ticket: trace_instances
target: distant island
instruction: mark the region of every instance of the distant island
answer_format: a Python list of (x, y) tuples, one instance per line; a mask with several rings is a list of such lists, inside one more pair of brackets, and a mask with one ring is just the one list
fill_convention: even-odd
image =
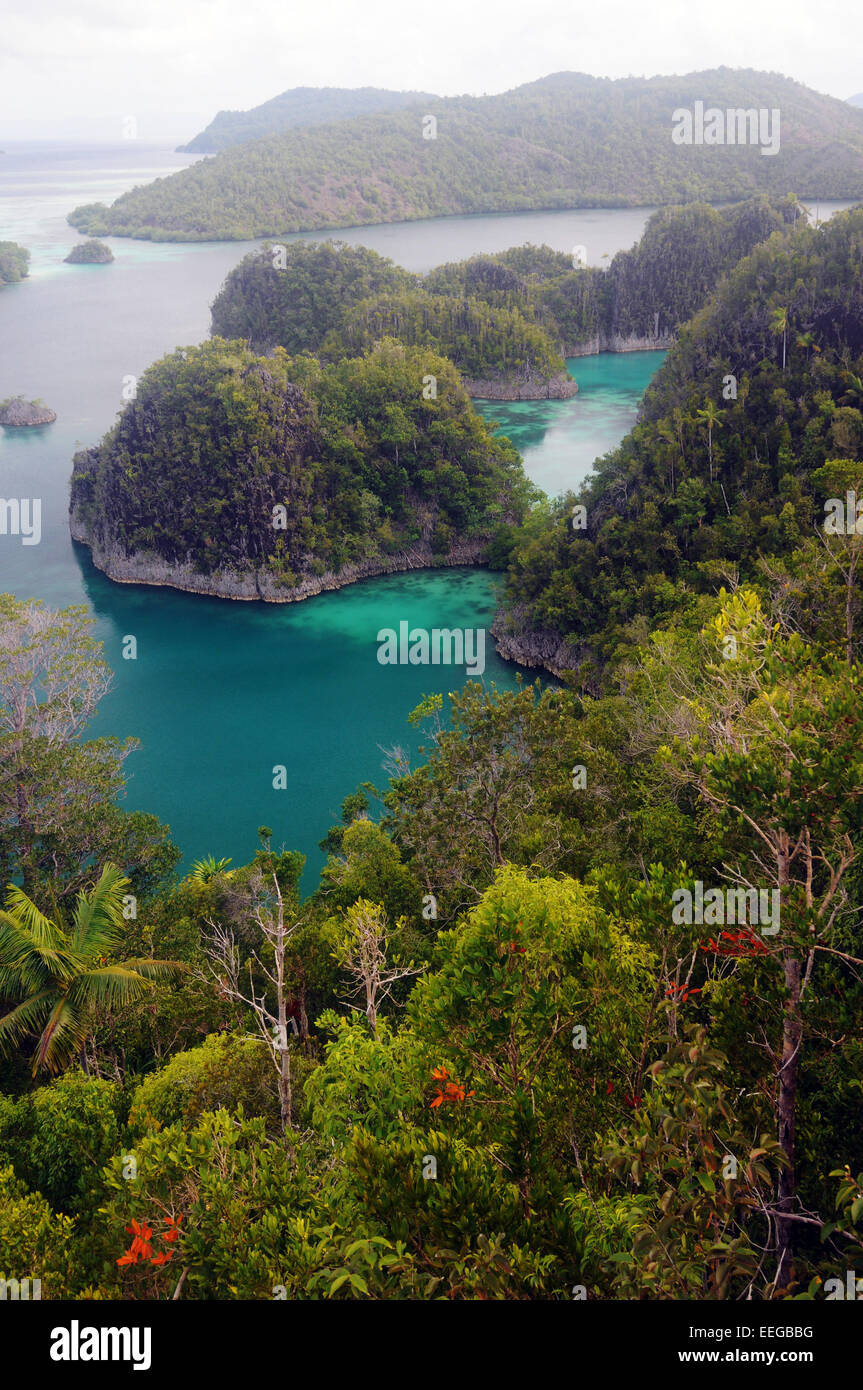
[(68, 256), (64, 258), (65, 263), (76, 264), (105, 264), (113, 262), (115, 258), (110, 247), (102, 241), (95, 239), (90, 239), (75, 246)]
[(22, 396), (16, 396), (0, 402), (0, 425), (14, 428), (43, 426), (54, 422), (57, 418), (56, 413), (39, 400), (28, 401)]
[[(234, 146), (174, 174), (125, 193), (109, 207), (99, 202), (78, 207), (68, 217), (84, 233), (173, 241), (237, 240), (453, 215), (573, 208), (666, 205), (697, 201), (734, 202), (760, 192), (776, 197), (792, 189), (802, 198), (863, 198), (863, 109), (817, 93), (779, 74), (721, 68), (680, 77), (602, 79), (576, 73), (558, 73), (500, 95), (430, 101), (427, 105), (351, 117), (322, 126), (294, 128)], [(702, 117), (690, 140), (675, 114), (681, 111)], [(701, 128), (711, 111), (722, 117), (722, 140)], [(763, 132), (758, 112), (770, 120)]]
[(18, 282), (27, 276), (29, 272), (30, 252), (13, 241), (0, 241), (0, 287), (6, 284)]
[(407, 106), (440, 101), (440, 97), (424, 92), (401, 92), (369, 87), (353, 89), (329, 87), (323, 88), (301, 87), (288, 90), (249, 111), (222, 110), (206, 128), (186, 144), (178, 147), (180, 153), (216, 153), (236, 145), (292, 129), (325, 124), (357, 116), (397, 110)]
[(423, 346), (448, 358), (459, 369), (469, 396), (501, 400), (564, 399), (578, 391), (563, 359), (602, 352), (669, 348), (680, 326), (700, 308), (707, 293), (738, 260), (776, 232), (806, 217), (793, 195), (773, 202), (760, 195), (721, 211), (703, 203), (662, 209), (651, 216), (639, 243), (614, 257), (607, 269), (574, 265), (572, 257), (546, 247), (526, 245), (437, 267), (424, 277), (412, 274), (369, 249), (338, 242), (275, 244), (250, 253), (230, 272), (212, 307), (212, 332), (220, 337), (246, 341), (260, 354), (281, 346), (291, 354), (308, 352), (328, 361), (369, 351), (381, 338), (393, 337), (410, 346)]

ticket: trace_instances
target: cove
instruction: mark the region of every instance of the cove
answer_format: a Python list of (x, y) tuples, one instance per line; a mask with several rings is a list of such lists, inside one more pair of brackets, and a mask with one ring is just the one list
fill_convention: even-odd
[[(151, 812), (170, 825), (186, 865), (208, 854), (244, 863), (257, 848), (257, 826), (272, 826), (274, 846), (300, 850), (309, 857), (303, 888), (310, 892), (324, 860), (317, 843), (336, 820), (343, 799), (365, 780), (386, 786), (385, 750), (400, 744), (418, 764), (419, 734), (406, 719), (425, 694), (450, 692), (464, 684), (463, 666), (379, 664), (377, 634), (383, 629), (488, 631), (494, 618), (498, 577), (481, 570), (447, 569), (376, 578), (296, 604), (235, 603), (162, 589), (115, 584), (96, 571), (85, 548), (73, 545), (68, 531), (68, 483), (74, 451), (99, 439), (122, 408), (124, 380), (178, 345), (202, 340), (208, 333), (208, 308), (228, 270), (247, 252), (249, 246), (110, 241), (117, 260), (107, 267), (69, 266), (61, 261), (78, 237), (63, 221), (66, 210), (87, 200), (105, 200), (180, 161), (148, 150), (123, 150), (123, 160), (96, 148), (53, 163), (45, 151), (17, 153), (0, 195), (0, 237), (18, 238), (34, 252), (32, 278), (0, 291), (0, 399), (13, 394), (44, 398), (59, 418), (43, 430), (0, 429), (0, 497), (41, 499), (41, 543), (25, 547), (17, 535), (0, 535), (0, 590), (58, 607), (85, 604), (116, 680), (90, 727), (90, 735), (136, 736), (142, 747), (127, 760), (128, 786), (124, 806)], [(551, 493), (578, 486), (596, 456), (613, 447), (634, 422), (638, 401), (663, 354), (637, 353), (571, 360), (580, 393), (568, 401), (477, 404), (522, 451), (529, 475)], [(637, 239), (648, 209), (449, 219), (339, 232), (415, 269), (528, 241), (548, 241), (563, 250), (579, 240), (611, 253)], [(518, 668), (500, 661), (487, 634), (482, 681), (513, 689)], [(137, 638), (137, 659), (123, 660), (124, 637)], [(286, 790), (272, 787), (275, 766), (287, 768)]]

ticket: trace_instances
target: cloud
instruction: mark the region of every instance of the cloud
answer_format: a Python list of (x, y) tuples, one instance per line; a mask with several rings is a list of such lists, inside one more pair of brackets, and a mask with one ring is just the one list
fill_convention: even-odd
[(780, 71), (841, 98), (863, 87), (859, 66), (863, 18), (842, 0), (822, 0), (812, 9), (790, 0), (727, 0), (720, 6), (696, 6), (689, 0), (664, 0), (661, 6), (621, 0), (576, 4), (551, 0), (526, 8), (522, 0), (444, 0), (410, 5), (399, 0), (316, 0), (312, 5), (279, 0), (76, 0), (72, 10), (67, 0), (4, 0), (0, 77), (6, 115), (56, 121), (59, 130), (77, 116), (96, 116), (119, 109), (185, 112), (250, 107), (293, 85), (370, 85), (431, 90), (443, 94), (497, 92), (565, 68), (613, 77), (687, 71), (726, 64)]

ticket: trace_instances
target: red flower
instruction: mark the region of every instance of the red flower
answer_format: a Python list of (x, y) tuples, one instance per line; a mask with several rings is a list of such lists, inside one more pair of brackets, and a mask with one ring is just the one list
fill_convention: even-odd
[(464, 1101), (468, 1095), (475, 1095), (474, 1091), (467, 1092), (461, 1084), (445, 1079), (450, 1075), (445, 1067), (440, 1067), (433, 1070), (432, 1077), (445, 1084), (437, 1086), (435, 1098), (430, 1102), (430, 1108), (435, 1108), (441, 1105), (446, 1101)]

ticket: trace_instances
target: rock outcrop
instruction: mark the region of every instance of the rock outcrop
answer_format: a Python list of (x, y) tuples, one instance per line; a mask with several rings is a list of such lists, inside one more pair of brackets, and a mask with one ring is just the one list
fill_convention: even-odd
[(670, 349), (675, 341), (675, 336), (670, 334), (636, 336), (636, 335), (623, 336), (615, 334), (600, 333), (592, 338), (565, 347), (564, 354), (567, 358), (600, 354), (605, 352), (618, 353), (645, 351), (661, 351)]
[(570, 398), (578, 392), (577, 382), (567, 373), (560, 373), (554, 377), (528, 376), (514, 380), (476, 380), (463, 378), (465, 388), (471, 398), (507, 401), (555, 399), (561, 400)]
[(525, 613), (517, 609), (512, 611), (498, 610), (491, 631), (499, 655), (504, 659), (513, 661), (525, 667), (543, 669), (559, 678), (576, 668), (590, 656), (589, 652), (577, 649), (553, 629), (540, 629), (528, 627)]
[(29, 401), (19, 396), (0, 403), (0, 425), (11, 427), (36, 427), (53, 423), (56, 419), (56, 413), (38, 401)]
[(419, 569), (482, 564), (488, 553), (488, 540), (460, 542), (444, 555), (435, 554), (427, 543), (418, 543), (409, 550), (345, 566), (337, 572), (327, 571), (320, 575), (306, 575), (296, 584), (288, 586), (281, 577), (264, 568), (241, 571), (225, 568), (204, 574), (189, 564), (171, 563), (159, 556), (140, 552), (129, 554), (118, 546), (104, 547), (90, 533), (80, 514), (73, 509), (69, 517), (72, 539), (89, 547), (94, 565), (115, 582), (175, 588), (183, 591), (240, 601), (297, 602), (327, 591), (333, 591), (367, 578)]

